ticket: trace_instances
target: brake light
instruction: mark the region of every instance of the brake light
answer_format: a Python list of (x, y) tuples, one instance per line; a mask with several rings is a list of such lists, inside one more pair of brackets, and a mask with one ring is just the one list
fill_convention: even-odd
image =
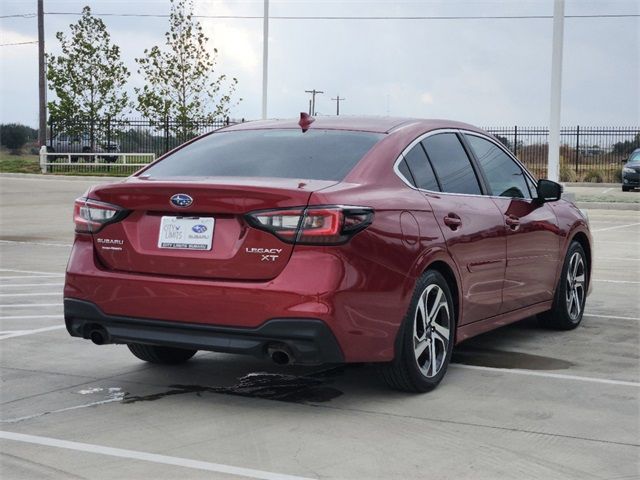
[(313, 206), (311, 207), (253, 212), (246, 215), (247, 220), (253, 227), (270, 232), (287, 243), (315, 244), (320, 245), (334, 245), (344, 243), (357, 233), (363, 230), (373, 222), (373, 209), (364, 207), (324, 206)]
[(96, 233), (106, 225), (122, 219), (126, 211), (115, 205), (110, 204), (89, 199), (84, 197), (81, 197), (75, 200), (74, 207), (74, 215), (75, 231), (79, 233)]

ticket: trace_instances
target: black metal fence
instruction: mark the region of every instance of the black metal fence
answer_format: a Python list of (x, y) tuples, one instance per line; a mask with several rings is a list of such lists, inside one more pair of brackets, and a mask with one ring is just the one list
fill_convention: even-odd
[[(562, 181), (571, 182), (579, 181), (596, 182), (619, 182), (623, 164), (635, 148), (640, 148), (640, 127), (592, 127), (576, 126), (562, 128), (560, 135), (560, 176)], [(485, 130), (494, 135), (508, 148), (538, 177), (543, 178), (547, 177), (548, 143), (549, 130), (545, 127), (486, 127)]]
[[(152, 153), (159, 156), (196, 136), (209, 132), (230, 124), (240, 123), (245, 120), (222, 119), (204, 122), (191, 121), (187, 123), (168, 118), (157, 122), (141, 119), (98, 120), (91, 122), (83, 121), (51, 122), (48, 145), (53, 148), (65, 145), (60, 139), (75, 139), (75, 151), (108, 150), (117, 145), (121, 153)], [(561, 133), (561, 155), (560, 175), (562, 181), (618, 182), (624, 161), (635, 148), (640, 148), (640, 127), (592, 127), (576, 126), (562, 128)], [(494, 135), (522, 161), (537, 176), (543, 178), (547, 176), (548, 140), (549, 132), (547, 127), (485, 127), (486, 131)]]
[(228, 125), (238, 123), (245, 120), (234, 120), (228, 118), (211, 121), (195, 121), (183, 122), (168, 118), (155, 122), (144, 119), (103, 119), (91, 121), (72, 120), (63, 122), (50, 122), (49, 131), (48, 146), (55, 151), (63, 151), (60, 149), (71, 145), (72, 150), (87, 151), (113, 150), (116, 145), (121, 153), (153, 153), (159, 156), (193, 138)]

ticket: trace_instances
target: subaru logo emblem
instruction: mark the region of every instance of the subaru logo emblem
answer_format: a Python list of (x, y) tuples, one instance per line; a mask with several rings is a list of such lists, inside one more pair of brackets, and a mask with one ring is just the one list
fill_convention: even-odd
[(201, 224), (197, 224), (192, 227), (192, 231), (199, 234), (203, 233), (207, 231), (207, 227), (205, 225)]
[(170, 199), (170, 202), (175, 206), (185, 208), (183, 207), (188, 207), (193, 204), (193, 199), (192, 197), (188, 195), (183, 193), (173, 195)]

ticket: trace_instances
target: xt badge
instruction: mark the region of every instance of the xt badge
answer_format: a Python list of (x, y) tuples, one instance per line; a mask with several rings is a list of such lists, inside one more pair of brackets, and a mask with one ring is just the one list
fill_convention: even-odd
[(267, 248), (257, 248), (253, 247), (251, 248), (245, 248), (246, 253), (257, 254), (261, 255), (261, 261), (274, 262), (279, 258), (279, 255), (282, 251), (282, 249), (276, 248), (269, 249)]

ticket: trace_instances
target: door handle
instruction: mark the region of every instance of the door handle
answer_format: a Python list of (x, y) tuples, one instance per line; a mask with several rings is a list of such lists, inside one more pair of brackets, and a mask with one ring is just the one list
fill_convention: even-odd
[(462, 221), (459, 216), (454, 213), (449, 213), (448, 215), (444, 217), (444, 222), (450, 229), (455, 231), (457, 229), (462, 226)]
[(505, 221), (506, 225), (510, 227), (511, 230), (516, 230), (519, 228), (520, 224), (520, 219), (517, 217), (513, 215), (507, 215)]

